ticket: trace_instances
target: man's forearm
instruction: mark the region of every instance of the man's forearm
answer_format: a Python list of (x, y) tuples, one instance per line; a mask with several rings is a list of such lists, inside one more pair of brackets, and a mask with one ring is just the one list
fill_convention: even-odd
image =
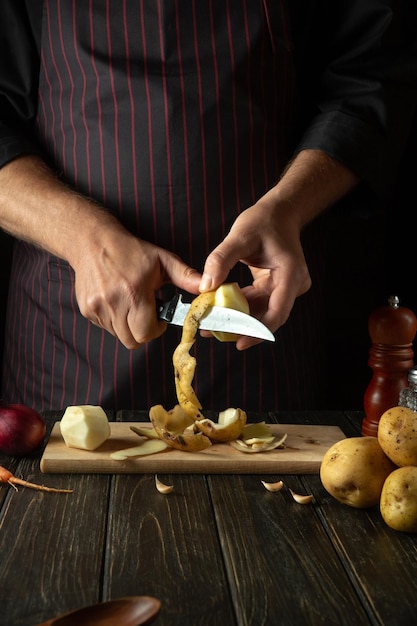
[(100, 229), (121, 227), (114, 217), (92, 202), (72, 191), (59, 181), (41, 160), (36, 157), (26, 156), (15, 160), (0, 169), (0, 226), (3, 230), (16, 237), (30, 242), (72, 263), (83, 245), (93, 245), (98, 236)]
[(297, 224), (300, 229), (343, 197), (357, 186), (359, 179), (351, 170), (325, 153), (317, 150), (306, 150), (299, 153), (289, 165), (279, 182), (264, 197), (276, 202), (282, 212), (283, 206), (288, 206), (288, 214), (293, 222)]

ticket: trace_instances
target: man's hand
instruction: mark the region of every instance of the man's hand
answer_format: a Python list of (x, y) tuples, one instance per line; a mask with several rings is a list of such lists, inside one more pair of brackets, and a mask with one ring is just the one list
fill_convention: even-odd
[[(207, 257), (200, 286), (201, 291), (213, 290), (226, 280), (231, 269), (239, 262), (245, 263), (250, 268), (253, 278), (252, 284), (242, 289), (248, 300), (251, 312), (274, 332), (287, 321), (297, 297), (305, 293), (311, 286), (311, 279), (301, 244), (301, 232), (305, 225), (343, 196), (357, 184), (358, 179), (351, 171), (322, 152), (309, 150), (300, 153), (292, 163), (278, 184), (261, 198), (256, 204), (244, 211), (238, 216), (224, 240)], [(261, 341), (256, 339), (240, 337), (235, 347), (242, 350)]]
[(171, 253), (139, 239), (127, 231), (113, 215), (90, 200), (72, 191), (58, 180), (38, 157), (27, 156), (18, 158), (0, 169), (0, 226), (15, 237), (25, 240), (67, 261), (75, 271), (76, 295), (81, 313), (88, 319), (116, 336), (128, 348), (135, 348), (161, 334), (167, 325), (157, 320), (154, 292), (166, 283), (171, 283), (191, 293), (199, 294), (200, 274)]
[(126, 232), (120, 232), (117, 228), (114, 233), (108, 233), (105, 247), (100, 246), (97, 254), (89, 252), (75, 263), (76, 283), (76, 296), (81, 313), (89, 320), (113, 334), (128, 348), (133, 349), (161, 335), (166, 328), (166, 323), (158, 320), (156, 314), (155, 291), (165, 284), (171, 283), (188, 292), (197, 294), (201, 275), (183, 262), (175, 255), (154, 245), (136, 238)]

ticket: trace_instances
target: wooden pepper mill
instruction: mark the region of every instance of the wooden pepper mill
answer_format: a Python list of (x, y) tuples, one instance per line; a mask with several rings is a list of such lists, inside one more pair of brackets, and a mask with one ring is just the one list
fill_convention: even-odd
[(417, 331), (417, 318), (411, 310), (405, 307), (400, 307), (398, 296), (391, 296), (388, 301), (388, 305), (378, 308), (372, 312), (369, 319), (368, 328), (372, 344), (369, 353), (368, 363), (373, 372), (373, 376), (366, 390), (364, 397), (364, 408), (366, 416), (362, 423), (362, 436), (377, 436), (378, 424), (381, 415), (388, 409), (398, 405), (400, 392), (404, 388), (408, 386), (408, 373), (414, 362), (413, 342)]

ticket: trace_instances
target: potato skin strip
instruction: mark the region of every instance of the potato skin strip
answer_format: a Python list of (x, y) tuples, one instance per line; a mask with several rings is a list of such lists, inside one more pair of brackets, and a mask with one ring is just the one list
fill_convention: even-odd
[(200, 294), (192, 302), (189, 310), (184, 321), (181, 340), (173, 354), (173, 361), (176, 391), (179, 404), (185, 412), (194, 420), (200, 420), (205, 418), (201, 411), (201, 404), (192, 386), (196, 365), (196, 359), (190, 355), (190, 351), (195, 342), (196, 335), (198, 331), (200, 319), (201, 319), (209, 307), (213, 306), (215, 298), (215, 291)]

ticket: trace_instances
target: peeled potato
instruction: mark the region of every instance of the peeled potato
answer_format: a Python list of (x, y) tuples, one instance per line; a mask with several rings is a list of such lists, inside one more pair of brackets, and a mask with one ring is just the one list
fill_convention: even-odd
[[(214, 297), (214, 305), (217, 306), (229, 308), (249, 314), (249, 305), (246, 298), (239, 287), (238, 283), (235, 282), (231, 283), (226, 283), (217, 288)], [(213, 336), (222, 342), (236, 342), (239, 335), (220, 331), (212, 331)]]
[(67, 447), (71, 447), (89, 450), (94, 450), (104, 443), (109, 437), (111, 432), (107, 416), (103, 409), (99, 406), (89, 405), (76, 405), (67, 407), (61, 420), (60, 425), (61, 434)]

